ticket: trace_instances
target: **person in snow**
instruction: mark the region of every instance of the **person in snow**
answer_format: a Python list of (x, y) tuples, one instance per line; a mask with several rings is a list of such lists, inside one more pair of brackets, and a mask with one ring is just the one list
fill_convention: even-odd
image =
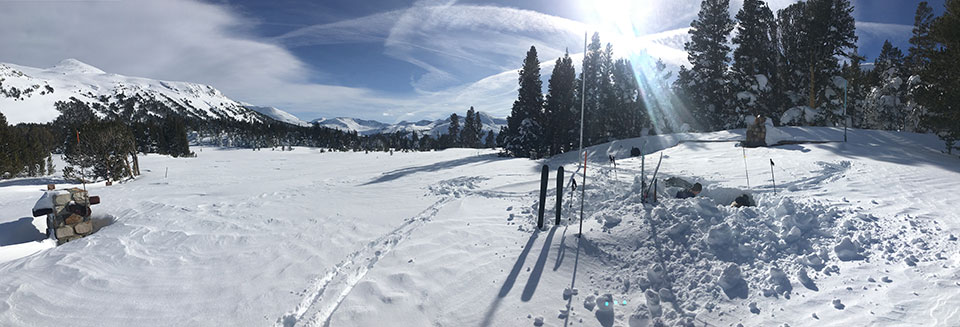
[(702, 186), (700, 183), (696, 183), (689, 189), (685, 189), (680, 191), (676, 193), (676, 198), (681, 199), (696, 197), (702, 190)]

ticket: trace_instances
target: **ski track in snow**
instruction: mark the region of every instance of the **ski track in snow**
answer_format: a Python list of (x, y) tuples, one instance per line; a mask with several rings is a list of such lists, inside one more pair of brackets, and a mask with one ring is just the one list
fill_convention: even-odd
[[(329, 319), (352, 289), (381, 258), (388, 253), (419, 227), (428, 222), (438, 213), (441, 208), (451, 200), (449, 197), (443, 197), (417, 215), (408, 219), (394, 230), (370, 242), (361, 249), (352, 253), (325, 275), (314, 280), (311, 284), (312, 291), (306, 295), (294, 310), (287, 313), (278, 319), (275, 325), (285, 327), (303, 324), (309, 326), (329, 325)], [(303, 320), (306, 316), (310, 320)]]

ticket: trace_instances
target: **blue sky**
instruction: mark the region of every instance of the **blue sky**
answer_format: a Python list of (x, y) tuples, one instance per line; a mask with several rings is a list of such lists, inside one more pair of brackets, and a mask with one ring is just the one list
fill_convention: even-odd
[[(578, 62), (584, 30), (599, 31), (603, 42), (613, 42), (616, 55), (627, 56), (642, 51), (664, 60), (673, 69), (687, 62), (681, 45), (687, 40), (685, 30), (699, 9), (699, 0), (453, 1), (430, 0), (410, 1), (357, 0), (294, 1), (210, 0), (123, 0), (115, 1), (0, 1), (0, 43), (0, 61), (46, 68), (65, 58), (76, 58), (111, 73), (210, 84), (237, 100), (280, 108), (307, 120), (323, 117), (346, 116), (390, 122), (438, 118), (473, 107), (497, 116), (506, 116), (516, 94), (516, 72), (529, 45), (537, 46), (545, 75), (552, 69), (552, 62), (568, 48)], [(872, 62), (885, 38), (906, 51), (917, 1), (854, 0), (860, 50)], [(793, 0), (770, 0), (774, 11), (790, 4)], [(930, 1), (938, 15), (943, 11), (943, 0)], [(732, 14), (741, 6), (742, 0), (731, 0)]]

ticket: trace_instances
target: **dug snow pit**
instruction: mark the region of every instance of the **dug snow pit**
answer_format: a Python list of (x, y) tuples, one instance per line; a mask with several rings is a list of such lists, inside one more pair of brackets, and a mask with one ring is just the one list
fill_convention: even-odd
[(723, 271), (719, 280), (719, 285), (730, 299), (738, 298), (742, 298), (746, 299), (748, 294), (748, 288), (746, 282), (741, 275), (741, 271), (739, 266), (731, 263)]
[(544, 322), (544, 319), (541, 315), (540, 317), (536, 317), (534, 320), (534, 326), (543, 326)]
[(834, 248), (834, 249), (839, 260), (844, 261), (848, 261), (861, 260), (865, 258), (859, 253), (863, 250), (859, 246), (853, 243), (849, 237), (844, 237)]

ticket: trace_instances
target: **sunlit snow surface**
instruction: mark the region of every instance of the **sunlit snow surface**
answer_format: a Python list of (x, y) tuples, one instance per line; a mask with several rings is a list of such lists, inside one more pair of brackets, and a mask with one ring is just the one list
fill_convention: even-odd
[[(569, 178), (582, 158), (573, 152), (545, 161), (499, 158), (493, 151), (460, 149), (423, 153), (321, 153), (319, 149), (298, 148), (288, 151), (194, 148), (198, 158), (141, 157), (141, 178), (112, 186), (86, 185), (103, 202), (92, 209), (102, 228), (91, 236), (57, 247), (35, 240), (43, 237), (44, 219), (30, 219), (30, 210), (47, 182), (65, 186), (58, 178), (22, 179), (0, 182), (0, 325), (28, 326), (85, 325), (110, 326), (155, 325), (254, 326), (277, 325), (386, 326), (532, 326), (539, 317), (545, 326), (642, 326), (656, 321), (718, 325), (949, 325), (960, 320), (960, 252), (951, 235), (960, 235), (960, 215), (954, 206), (960, 198), (960, 160), (938, 152), (941, 142), (931, 135), (851, 130), (848, 143), (803, 144), (746, 150), (747, 184), (743, 149), (730, 142), (679, 142), (692, 139), (722, 141), (743, 138), (743, 130), (705, 134), (676, 134), (615, 142), (590, 148), (583, 238), (578, 238), (579, 193), (565, 192), (562, 225), (553, 229), (556, 166), (563, 164)], [(641, 204), (633, 180), (641, 173), (640, 158), (627, 158), (631, 148), (645, 143), (647, 176), (662, 152), (661, 178), (674, 176), (702, 183), (706, 190), (696, 199), (674, 200), (661, 186), (661, 205)], [(545, 230), (535, 231), (540, 167), (545, 162), (551, 168)], [(821, 128), (783, 128), (785, 140), (842, 140), (842, 130)], [(728, 205), (735, 196), (752, 191), (760, 206), (733, 210)], [(862, 260), (841, 261), (837, 254), (850, 251)], [(770, 158), (773, 162), (778, 194), (772, 194)], [(607, 158), (611, 153), (618, 158), (616, 172)]]

